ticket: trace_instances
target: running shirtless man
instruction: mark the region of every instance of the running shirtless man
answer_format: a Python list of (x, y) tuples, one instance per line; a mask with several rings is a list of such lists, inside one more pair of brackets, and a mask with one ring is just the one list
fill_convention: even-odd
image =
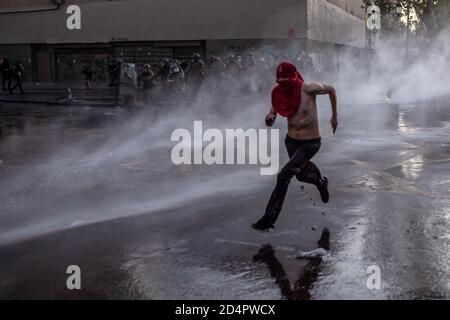
[(337, 100), (335, 88), (328, 85), (317, 83), (305, 83), (294, 65), (288, 62), (283, 62), (277, 68), (277, 85), (272, 92), (272, 106), (265, 120), (267, 126), (272, 126), (278, 114), (287, 117), (288, 131), (285, 142), (288, 153), (290, 159), (277, 175), (277, 181), (266, 208), (264, 216), (251, 226), (258, 231), (265, 232), (273, 227), (281, 211), (289, 183), (294, 175), (299, 181), (313, 184), (318, 188), (323, 202), (328, 202), (329, 198), (327, 177), (322, 177), (320, 171), (316, 165), (310, 161), (320, 148), (321, 144), (321, 138), (319, 130), (316, 95), (328, 94), (330, 99), (332, 112), (331, 124), (334, 134), (338, 126), (337, 115)]

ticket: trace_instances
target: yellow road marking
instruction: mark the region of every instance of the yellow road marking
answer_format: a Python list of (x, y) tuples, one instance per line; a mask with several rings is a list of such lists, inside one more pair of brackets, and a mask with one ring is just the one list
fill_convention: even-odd
[(432, 197), (432, 193), (425, 192), (415, 187), (410, 185), (407, 181), (398, 177), (392, 175), (384, 171), (379, 170), (377, 169), (372, 165), (368, 163), (358, 160), (351, 160), (351, 162), (355, 164), (365, 168), (371, 171), (376, 175), (385, 179), (393, 184), (400, 186), (403, 189), (408, 192), (419, 195), (430, 197)]
[(150, 162), (150, 160), (138, 160), (136, 161), (132, 161), (125, 163), (120, 164), (121, 167), (129, 169), (141, 170), (142, 168), (140, 165), (144, 164), (148, 162)]
[(449, 162), (450, 160), (450, 158), (443, 158), (445, 159), (441, 159), (426, 161), (426, 163), (431, 163), (429, 164), (438, 163)]
[(183, 164), (182, 163), (181, 168), (182, 173), (192, 173), (193, 171), (193, 166), (190, 164)]

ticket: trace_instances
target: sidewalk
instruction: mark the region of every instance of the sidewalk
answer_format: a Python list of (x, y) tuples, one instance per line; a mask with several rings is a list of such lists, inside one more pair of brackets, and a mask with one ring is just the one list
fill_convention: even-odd
[[(12, 94), (0, 90), (0, 102), (19, 103), (27, 103), (51, 105), (78, 105), (101, 106), (115, 106), (115, 88), (108, 87), (104, 85), (95, 87), (89, 90), (85, 89), (84, 85), (79, 83), (23, 83), (23, 89), (25, 94), (20, 94), (17, 90)], [(69, 92), (73, 96), (69, 100)]]
[[(80, 90), (87, 91), (85, 88), (84, 83), (78, 81), (76, 82), (29, 82), (23, 83), (24, 90), (35, 91), (50, 91), (67, 90), (68, 87), (72, 90)], [(113, 90), (113, 88), (109, 87), (104, 83), (95, 84), (92, 90)]]

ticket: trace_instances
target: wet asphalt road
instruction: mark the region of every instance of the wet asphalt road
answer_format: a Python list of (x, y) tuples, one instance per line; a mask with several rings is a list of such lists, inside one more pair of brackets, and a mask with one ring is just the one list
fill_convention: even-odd
[[(157, 120), (144, 121), (146, 112), (131, 115), (122, 109), (105, 108), (49, 107), (3, 103), (1, 107), (0, 179), (2, 183), (0, 225), (0, 298), (211, 299), (402, 299), (450, 298), (450, 172), (450, 99), (422, 103), (342, 106), (338, 134), (332, 137), (325, 116), (321, 121), (323, 144), (315, 161), (330, 180), (331, 202), (322, 205), (316, 189), (292, 181), (277, 228), (267, 234), (256, 233), (249, 227), (261, 214), (274, 184), (275, 177), (259, 176), (256, 166), (209, 167), (205, 166), (177, 167), (170, 163), (170, 136), (161, 128), (162, 141), (150, 124)], [(330, 231), (330, 252), (321, 259), (298, 259), (299, 253), (315, 249), (325, 227)], [(66, 267), (74, 263), (82, 269), (82, 290), (69, 291), (66, 287)], [(381, 269), (381, 290), (367, 288), (367, 268), (374, 265)], [(281, 146), (282, 163), (286, 160), (285, 149)]]

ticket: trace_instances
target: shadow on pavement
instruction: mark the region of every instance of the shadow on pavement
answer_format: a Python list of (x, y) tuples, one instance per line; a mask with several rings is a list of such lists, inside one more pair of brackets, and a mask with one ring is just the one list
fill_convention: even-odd
[[(310, 290), (317, 279), (321, 268), (322, 258), (321, 256), (302, 258), (298, 258), (308, 260), (308, 262), (301, 272), (298, 278), (292, 286), (282, 264), (280, 262), (275, 255), (275, 249), (269, 244), (265, 244), (259, 249), (258, 253), (253, 256), (253, 262), (266, 263), (270, 271), (271, 277), (275, 279), (275, 283), (280, 287), (282, 298), (288, 300), (310, 300), (311, 298)], [(321, 237), (318, 242), (319, 247), (329, 252), (330, 248), (330, 231), (325, 227), (322, 232)]]

